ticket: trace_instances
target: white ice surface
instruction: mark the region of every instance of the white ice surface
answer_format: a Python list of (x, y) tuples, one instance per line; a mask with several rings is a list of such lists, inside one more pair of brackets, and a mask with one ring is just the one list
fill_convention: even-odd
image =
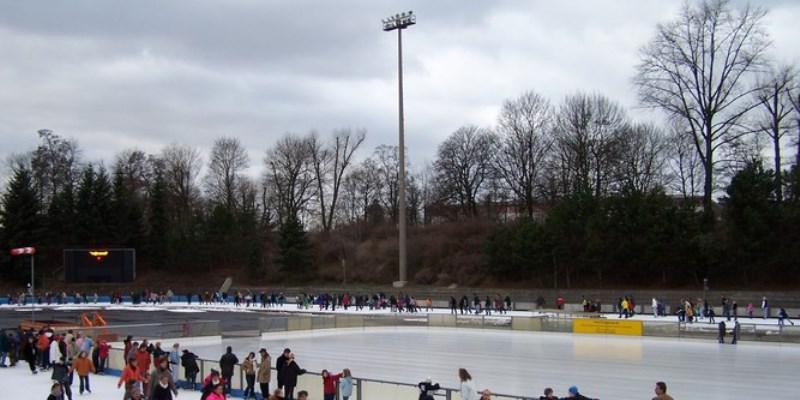
[[(42, 372), (32, 375), (26, 362), (20, 362), (13, 368), (0, 368), (0, 391), (3, 399), (18, 400), (42, 400), (48, 397), (52, 383), (50, 371)], [(122, 398), (123, 390), (116, 387), (118, 377), (93, 375), (89, 377), (92, 394), (85, 393), (82, 397), (79, 394), (78, 376), (74, 376), (74, 381), (71, 387), (73, 394), (73, 399), (113, 400)], [(194, 397), (186, 396), (185, 400), (199, 398), (199, 396)]]
[(457, 368), (464, 367), (471, 372), (478, 386), (500, 393), (538, 397), (546, 386), (552, 387), (562, 396), (570, 385), (577, 385), (588, 396), (604, 399), (646, 399), (652, 397), (655, 381), (666, 381), (670, 392), (676, 399), (730, 400), (761, 398), (789, 399), (800, 392), (797, 375), (800, 364), (800, 346), (741, 343), (736, 346), (703, 341), (632, 337), (620, 337), (441, 328), (378, 328), (377, 330), (299, 333), (289, 339), (225, 339), (221, 345), (190, 347), (202, 358), (217, 360), (225, 346), (231, 345), (240, 359), (248, 352), (264, 347), (276, 358), (285, 346), (295, 353), (299, 365), (311, 371), (351, 369), (354, 376), (400, 382), (415, 383), (430, 377), (448, 387), (457, 387)]

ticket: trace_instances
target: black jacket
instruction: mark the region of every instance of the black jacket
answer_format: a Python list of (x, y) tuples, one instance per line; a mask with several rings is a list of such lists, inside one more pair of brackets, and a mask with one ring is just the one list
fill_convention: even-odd
[(197, 356), (191, 352), (187, 352), (182, 354), (181, 359), (182, 364), (185, 370), (186, 375), (193, 375), (199, 373), (199, 368), (197, 362)]
[(283, 370), (284, 374), (284, 385), (290, 387), (297, 387), (297, 380), (298, 376), (306, 373), (306, 370), (300, 368), (296, 362), (291, 362), (285, 366)]
[(434, 384), (427, 382), (422, 382), (417, 385), (420, 391), (419, 400), (434, 400), (434, 395), (433, 397), (434, 392), (440, 389), (440, 385), (438, 383)]
[(234, 367), (239, 361), (237, 357), (232, 353), (225, 353), (221, 358), (219, 362), (221, 375), (229, 377), (233, 375)]
[(151, 383), (155, 385), (153, 392), (153, 394), (150, 400), (173, 400), (172, 394), (169, 387), (165, 388), (161, 387), (158, 383)]
[(275, 365), (277, 373), (277, 379), (278, 387), (281, 388), (285, 385), (284, 380), (285, 382), (284, 374), (283, 370), (286, 365), (287, 358), (282, 354), (278, 357)]

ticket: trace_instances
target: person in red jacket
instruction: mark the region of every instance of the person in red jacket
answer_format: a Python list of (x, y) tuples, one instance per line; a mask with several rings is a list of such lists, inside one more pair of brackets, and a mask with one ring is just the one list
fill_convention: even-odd
[(105, 367), (109, 356), (110, 347), (105, 340), (98, 340), (98, 363), (96, 367), (97, 374), (104, 374)]
[(147, 350), (146, 344), (143, 342), (139, 347), (135, 354), (135, 358), (137, 362), (137, 367), (138, 372), (142, 375), (142, 393), (144, 394), (148, 393), (148, 383), (146, 378), (149, 372), (150, 367), (151, 363), (151, 354)]
[(322, 371), (323, 386), (323, 390), (324, 400), (334, 400), (336, 393), (336, 385), (342, 375), (341, 373), (337, 374), (332, 374), (326, 369)]

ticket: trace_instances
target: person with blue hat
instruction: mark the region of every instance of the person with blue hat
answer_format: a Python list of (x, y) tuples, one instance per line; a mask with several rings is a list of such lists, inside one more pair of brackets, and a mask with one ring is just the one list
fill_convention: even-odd
[(591, 399), (579, 393), (577, 386), (571, 386), (568, 390), (569, 395), (568, 395), (567, 399), (586, 400), (591, 400)]

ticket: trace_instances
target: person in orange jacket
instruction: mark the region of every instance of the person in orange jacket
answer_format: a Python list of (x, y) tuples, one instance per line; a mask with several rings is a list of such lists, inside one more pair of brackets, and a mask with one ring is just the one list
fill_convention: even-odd
[(38, 334), (37, 345), (39, 360), (40, 368), (43, 370), (48, 370), (50, 362), (49, 361), (49, 350), (50, 342), (49, 338), (43, 330)]
[(81, 395), (86, 391), (91, 394), (91, 391), (89, 381), (89, 375), (91, 372), (95, 372), (95, 368), (91, 360), (88, 356), (86, 352), (80, 352), (79, 356), (73, 362), (73, 370), (78, 374), (80, 383), (79, 388), (79, 392)]
[(147, 350), (147, 345), (143, 342), (139, 347), (135, 354), (135, 358), (137, 361), (137, 371), (141, 374), (144, 379), (142, 381), (142, 393), (147, 395), (148, 391), (148, 383), (146, 378), (149, 372), (150, 367), (151, 363), (151, 354)]
[[(140, 394), (142, 389), (138, 387), (138, 384), (145, 383), (147, 378), (141, 373), (138, 367), (138, 362), (136, 357), (129, 358), (127, 365), (124, 368), (118, 381), (117, 387), (120, 388), (125, 384), (126, 393), (124, 398), (132, 398), (132, 391), (137, 390)], [(135, 383), (132, 385), (128, 383)]]

